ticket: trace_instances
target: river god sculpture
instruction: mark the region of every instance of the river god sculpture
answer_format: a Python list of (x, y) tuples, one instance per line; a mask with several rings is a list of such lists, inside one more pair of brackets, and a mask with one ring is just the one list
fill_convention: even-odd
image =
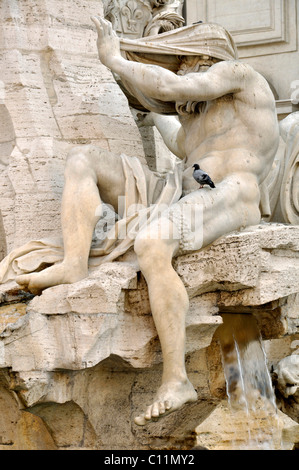
[[(144, 109), (153, 112), (145, 119), (152, 119), (170, 148), (181, 160), (166, 178), (152, 172), (137, 159), (115, 154), (90, 145), (76, 147), (70, 153), (66, 162), (64, 190), (62, 204), (63, 250), (55, 245), (31, 245), (11, 254), (9, 260), (4, 260), (0, 274), (4, 280), (18, 264), (19, 256), (23, 259), (16, 280), (22, 288), (37, 294), (51, 286), (79, 281), (88, 275), (88, 262), (90, 257), (100, 257), (99, 263), (114, 260), (133, 246), (142, 272), (147, 282), (153, 317), (162, 347), (163, 361), (162, 383), (152, 403), (135, 421), (139, 426), (178, 409), (186, 403), (197, 400), (197, 395), (187, 376), (185, 365), (185, 318), (189, 304), (188, 295), (180, 278), (172, 267), (173, 256), (201, 249), (226, 233), (260, 223), (260, 186), (270, 171), (278, 145), (279, 133), (273, 94), (264, 78), (249, 66), (238, 61), (236, 49), (230, 34), (218, 25), (197, 24), (152, 37), (132, 41), (118, 38), (109, 22), (101, 18), (93, 18), (98, 34), (98, 51), (101, 62), (119, 76), (123, 84), (136, 98)], [(99, 218), (102, 201), (111, 205), (121, 217), (101, 245), (90, 250), (94, 227)], [(36, 250), (36, 258), (42, 253), (43, 264), (48, 258), (53, 265), (44, 270), (19, 275), (26, 264), (26, 252), (30, 253), (28, 260), (32, 270), (32, 250)], [(194, 164), (198, 164), (214, 181), (216, 188), (212, 191), (208, 188), (198, 189), (198, 184), (192, 176)], [(127, 203), (124, 208), (118, 205), (125, 194)], [(36, 260), (36, 270), (40, 268)]]

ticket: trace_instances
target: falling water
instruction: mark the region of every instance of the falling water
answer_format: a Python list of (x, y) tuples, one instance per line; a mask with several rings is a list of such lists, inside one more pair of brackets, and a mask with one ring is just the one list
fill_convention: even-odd
[(238, 449), (249, 450), (274, 450), (280, 448), (281, 431), (278, 418), (275, 397), (269, 372), (263, 343), (254, 316), (247, 314), (223, 314), (223, 324), (219, 329), (218, 338), (221, 345), (224, 373), (226, 381), (227, 394), (230, 407), (230, 427), (232, 431), (231, 444), (232, 450)]

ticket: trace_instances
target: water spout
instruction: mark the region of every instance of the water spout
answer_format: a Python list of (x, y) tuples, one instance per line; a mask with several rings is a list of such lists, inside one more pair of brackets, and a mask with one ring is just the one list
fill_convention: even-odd
[(218, 329), (217, 336), (221, 346), (223, 364), (227, 393), (230, 409), (231, 429), (235, 430), (231, 445), (232, 449), (273, 450), (281, 448), (281, 429), (278, 417), (275, 396), (273, 389), (265, 352), (259, 330), (254, 317), (248, 314), (223, 314), (223, 325)]

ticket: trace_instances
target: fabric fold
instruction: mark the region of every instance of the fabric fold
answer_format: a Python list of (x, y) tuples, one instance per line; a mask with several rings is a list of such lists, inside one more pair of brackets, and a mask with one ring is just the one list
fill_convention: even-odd
[[(147, 178), (138, 157), (129, 157), (122, 154), (121, 158), (125, 176), (125, 202), (122, 217), (111, 229), (104, 240), (96, 241), (91, 246), (89, 261), (89, 266), (94, 267), (116, 259), (125, 253), (131, 248), (138, 233), (165, 209), (170, 205), (178, 201), (182, 193), (182, 182), (183, 162), (178, 162), (170, 173), (165, 177), (156, 173), (152, 173)], [(13, 250), (0, 264), (0, 283), (11, 281), (20, 275), (39, 271), (62, 261), (64, 256), (63, 241), (60, 237), (51, 239), (33, 240), (20, 247)]]
[[(230, 33), (221, 26), (217, 24), (207, 23), (201, 23), (179, 28), (164, 33), (135, 40), (131, 40), (124, 38), (120, 38), (120, 45), (122, 53), (127, 60), (147, 64), (156, 65), (168, 69), (174, 73), (178, 72), (181, 62), (180, 56), (191, 56), (206, 55), (221, 60), (236, 60), (238, 56), (237, 48)], [(151, 111), (162, 114), (176, 114), (174, 103), (157, 100), (145, 95), (142, 91), (137, 88), (132, 86), (128, 81), (120, 80), (116, 77), (117, 81), (127, 97), (131, 105), (136, 108), (145, 111)]]

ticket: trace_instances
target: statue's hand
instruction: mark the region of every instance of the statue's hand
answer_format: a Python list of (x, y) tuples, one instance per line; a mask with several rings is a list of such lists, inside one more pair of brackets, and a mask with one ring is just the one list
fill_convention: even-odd
[(95, 24), (97, 29), (98, 37), (97, 43), (99, 58), (102, 63), (109, 68), (113, 69), (113, 62), (116, 57), (121, 57), (120, 48), (120, 41), (117, 35), (113, 29), (111, 23), (103, 18), (99, 17), (92, 17), (91, 19)]

